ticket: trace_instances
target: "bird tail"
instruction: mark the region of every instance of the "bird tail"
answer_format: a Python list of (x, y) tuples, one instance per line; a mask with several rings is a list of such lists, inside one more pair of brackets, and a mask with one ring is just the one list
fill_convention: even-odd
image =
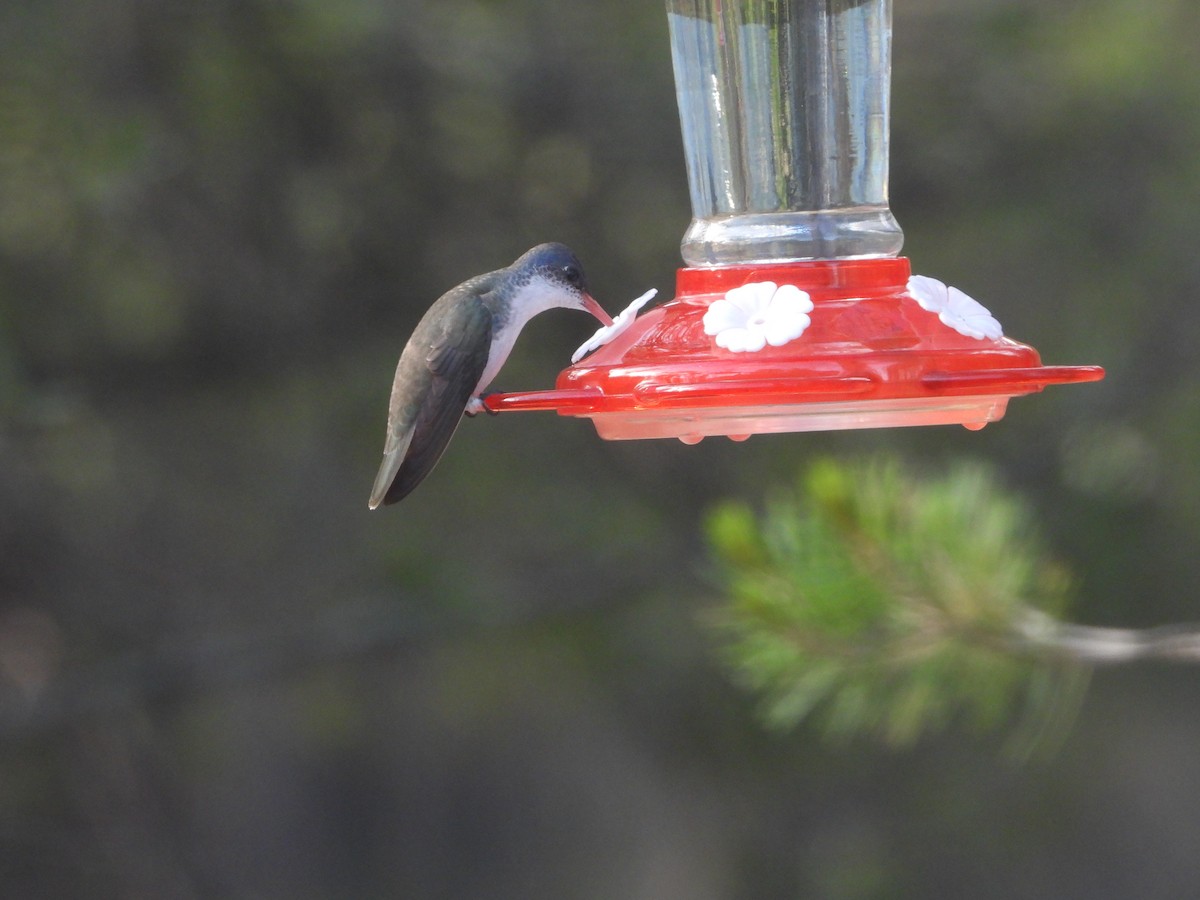
[(406, 456), (412, 437), (412, 432), (410, 428), (404, 438), (385, 450), (384, 457), (373, 486), (369, 502), (369, 509), (376, 509), (384, 500)]

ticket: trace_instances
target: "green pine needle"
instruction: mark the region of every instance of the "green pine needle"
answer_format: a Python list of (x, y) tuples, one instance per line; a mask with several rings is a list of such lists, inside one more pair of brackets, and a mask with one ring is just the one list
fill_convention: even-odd
[(962, 465), (939, 479), (917, 480), (893, 462), (843, 463), (824, 459), (809, 467), (795, 490), (773, 495), (760, 515), (744, 503), (728, 502), (710, 513), (707, 531), (729, 599), (718, 618), (735, 678), (761, 696), (767, 723), (785, 729), (815, 716), (831, 737), (848, 738), (867, 733), (901, 746), (958, 722), (989, 731), (1014, 723), (1015, 748), (1024, 751), (1045, 738), (1079, 700), (1087, 668), (1061, 656), (1038, 652), (1020, 641), (1016, 623), (1031, 609), (1056, 617), (1066, 608), (1071, 582), (1062, 569), (1046, 559), (1026, 509), (999, 488), (983, 468)]

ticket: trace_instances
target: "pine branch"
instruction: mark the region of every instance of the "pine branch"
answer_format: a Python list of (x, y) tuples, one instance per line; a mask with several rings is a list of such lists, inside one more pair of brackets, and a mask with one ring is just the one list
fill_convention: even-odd
[(1200, 662), (1200, 626), (1176, 624), (1144, 629), (1129, 629), (1092, 626), (1062, 622), (1030, 608), (1012, 624), (1019, 641), (1028, 649), (1038, 654), (1056, 655), (1095, 665), (1107, 665), (1149, 660), (1189, 663)]
[(1092, 667), (1143, 660), (1200, 662), (1200, 627), (1176, 625), (1144, 630), (1093, 627), (1064, 621), (1074, 581), (1040, 544), (1032, 515), (979, 467), (963, 466), (935, 479), (917, 479), (889, 460), (853, 465), (824, 459), (809, 468), (794, 491), (774, 491), (761, 514), (742, 503), (724, 504), (709, 517), (709, 538), (728, 597), (717, 618), (734, 677), (760, 696), (767, 723), (786, 728), (815, 717), (833, 737), (872, 733), (894, 744), (909, 744), (925, 734), (965, 720), (985, 730), (1010, 726), (1026, 748), (1027, 738), (1058, 733), (1079, 704)]

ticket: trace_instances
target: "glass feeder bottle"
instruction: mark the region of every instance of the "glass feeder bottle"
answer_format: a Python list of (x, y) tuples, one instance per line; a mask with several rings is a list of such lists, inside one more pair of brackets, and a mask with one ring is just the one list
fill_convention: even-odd
[(899, 254), (904, 237), (887, 204), (891, 34), (891, 0), (667, 0), (671, 47), (693, 216), (682, 242), (682, 257), (691, 266), (741, 265), (762, 262), (890, 257)]

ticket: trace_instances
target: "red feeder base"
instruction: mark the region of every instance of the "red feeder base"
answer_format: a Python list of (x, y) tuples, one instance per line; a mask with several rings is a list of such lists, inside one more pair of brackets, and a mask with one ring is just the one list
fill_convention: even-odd
[[(919, 305), (907, 288), (911, 268), (904, 257), (686, 269), (678, 271), (676, 299), (639, 316), (625, 332), (558, 376), (555, 391), (489, 395), (485, 404), (494, 411), (554, 409), (562, 415), (591, 417), (602, 439), (675, 438), (691, 443), (714, 434), (739, 440), (756, 433), (953, 424), (977, 429), (1004, 416), (1009, 398), (1039, 391), (1047, 385), (1100, 380), (1104, 369), (1093, 366), (1042, 366), (1036, 349), (1005, 338), (978, 339), (961, 334)], [(795, 286), (808, 293), (814, 307), (808, 328), (796, 340), (752, 352), (733, 352), (717, 346), (701, 321), (710, 305), (732, 289), (760, 281)]]

